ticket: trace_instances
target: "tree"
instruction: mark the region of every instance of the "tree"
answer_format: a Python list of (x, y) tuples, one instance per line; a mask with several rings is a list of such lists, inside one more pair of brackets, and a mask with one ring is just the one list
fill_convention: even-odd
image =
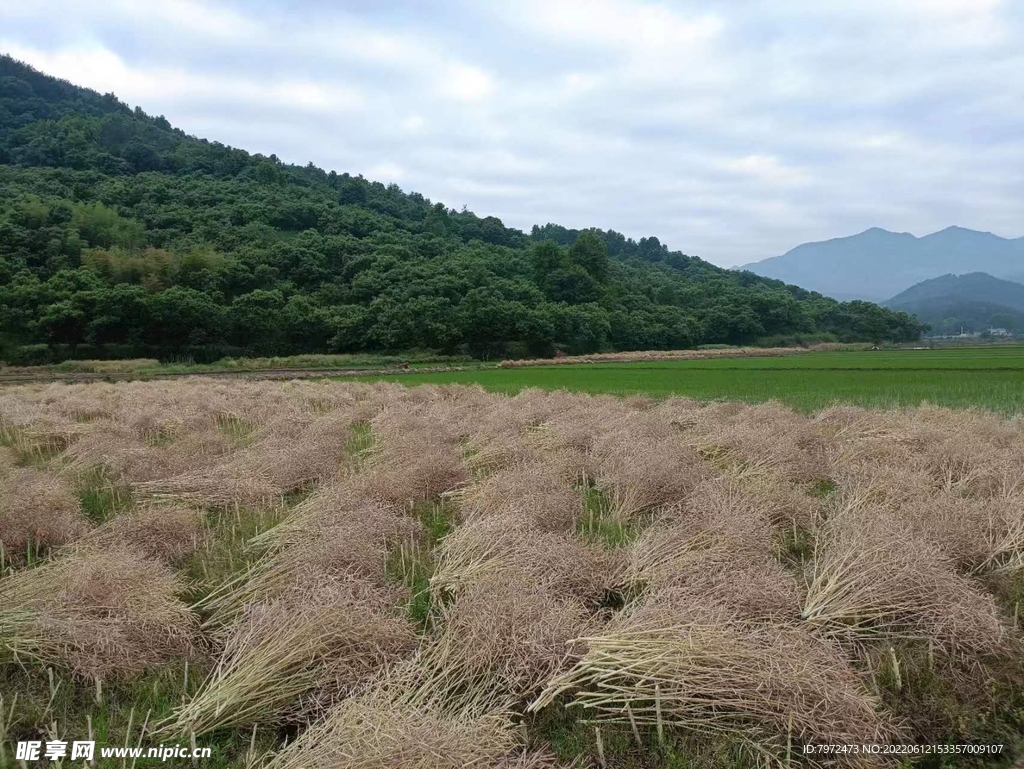
[(285, 332), (279, 319), (285, 306), (285, 298), (279, 290), (258, 289), (235, 298), (228, 309), (227, 317), (230, 328), (230, 342), (262, 354), (273, 354), (280, 351)]
[(553, 306), (555, 345), (571, 354), (583, 354), (601, 351), (609, 347), (611, 328), (610, 319), (606, 310), (595, 304), (587, 304), (575, 306), (563, 304)]
[(609, 265), (608, 249), (603, 239), (593, 230), (586, 230), (581, 233), (569, 250), (568, 254), (571, 261), (581, 267), (598, 282), (603, 282), (607, 280)]
[(147, 342), (172, 350), (179, 349), (183, 347), (221, 342), (225, 337), (225, 311), (207, 295), (194, 289), (176, 286), (153, 295), (150, 304), (151, 309), (146, 337)]
[(460, 335), (467, 345), (469, 353), (485, 360), (503, 356), (507, 351), (510, 341), (519, 340), (528, 335), (530, 323), (528, 308), (521, 303), (507, 300), (485, 288), (478, 288), (470, 291), (458, 306), (456, 321), (460, 330)]
[(547, 276), (554, 272), (566, 269), (569, 265), (568, 255), (556, 242), (548, 240), (535, 245), (531, 248), (530, 257), (535, 280), (540, 287), (546, 286)]
[(37, 327), (47, 340), (52, 343), (76, 345), (84, 341), (88, 323), (88, 304), (77, 297), (53, 303), (44, 308), (37, 322)]
[(92, 316), (88, 322), (87, 339), (92, 344), (109, 344), (142, 343), (142, 330), (150, 324), (150, 296), (141, 286), (122, 284), (97, 291)]

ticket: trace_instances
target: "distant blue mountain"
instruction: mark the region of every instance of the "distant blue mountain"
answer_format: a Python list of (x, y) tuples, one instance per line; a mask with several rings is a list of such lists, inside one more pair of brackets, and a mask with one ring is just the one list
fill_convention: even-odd
[(949, 228), (919, 238), (907, 233), (896, 233), (874, 227), (856, 235), (797, 246), (785, 254), (739, 267), (762, 276), (778, 279), (843, 300), (858, 298), (881, 301), (925, 280), (952, 273), (983, 272), (1000, 278), (1024, 280), (1024, 238), (1008, 239), (993, 234), (956, 227)]

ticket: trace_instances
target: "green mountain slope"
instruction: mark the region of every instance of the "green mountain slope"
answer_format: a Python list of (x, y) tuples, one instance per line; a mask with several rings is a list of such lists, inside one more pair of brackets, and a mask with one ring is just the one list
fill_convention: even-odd
[(932, 326), (936, 333), (959, 333), (961, 327), (966, 331), (983, 331), (991, 327), (1005, 328), (1015, 332), (1024, 332), (1024, 284), (999, 279), (980, 271), (958, 276), (950, 274), (919, 283), (885, 302), (885, 306), (917, 315), (920, 320)]
[(634, 241), (612, 231), (573, 231), (551, 224), (525, 234), (492, 217), (480, 217), (364, 178), (298, 166), (193, 137), (115, 99), (46, 76), (8, 57), (0, 57), (0, 329), (8, 360), (62, 356), (185, 355), (204, 360), (225, 354), (424, 349), (467, 352), (482, 356), (690, 346), (703, 343), (749, 343), (768, 337), (898, 340), (916, 338), (921, 328), (911, 317), (862, 302), (841, 304), (782, 282), (722, 269), (665, 247), (655, 237)]

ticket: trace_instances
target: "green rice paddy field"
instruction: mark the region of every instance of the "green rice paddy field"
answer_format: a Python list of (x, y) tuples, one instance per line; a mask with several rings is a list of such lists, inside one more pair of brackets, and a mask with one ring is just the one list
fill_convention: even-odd
[(782, 357), (747, 357), (658, 362), (602, 363), (502, 368), (375, 377), (410, 384), (477, 383), (489, 390), (515, 392), (526, 387), (575, 390), (593, 393), (642, 394), (656, 397), (683, 396), (706, 400), (781, 401), (803, 411), (816, 411), (836, 403), (885, 408), (911, 407), (924, 403), (959, 408), (977, 407), (1010, 415), (1024, 412), (1024, 344), (993, 347), (971, 347), (934, 350), (908, 350), (813, 352)]

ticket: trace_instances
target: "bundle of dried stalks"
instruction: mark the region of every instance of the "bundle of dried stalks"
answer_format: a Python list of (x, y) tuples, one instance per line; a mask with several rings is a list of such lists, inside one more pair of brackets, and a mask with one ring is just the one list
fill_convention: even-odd
[(1024, 494), (962, 496), (959, 488), (939, 488), (924, 467), (891, 467), (872, 460), (836, 468), (834, 472), (838, 487), (831, 505), (837, 509), (870, 505), (884, 507), (913, 529), (917, 536), (934, 544), (950, 557), (958, 570), (977, 573), (1005, 568), (1012, 570), (1024, 565)]
[(0, 581), (0, 652), (5, 658), (30, 658), (71, 668), (77, 675), (97, 679), (138, 674), (149, 667), (192, 652), (195, 620), (188, 608), (176, 597), (184, 587), (178, 577), (159, 562), (121, 544), (102, 548), (86, 546), (32, 569), (24, 570)]
[(366, 479), (368, 495), (375, 499), (401, 506), (425, 500), (432, 500), (464, 483), (469, 475), (462, 457), (462, 450), (454, 421), (455, 407), (448, 401), (444, 401), (429, 409), (423, 408), (403, 412), (397, 408), (385, 408), (372, 424), (373, 432), (379, 449)]
[(528, 412), (520, 418), (529, 425), (525, 436), (529, 444), (539, 451), (549, 453), (570, 452), (586, 456), (594, 451), (596, 442), (601, 435), (619, 433), (628, 428), (630, 419), (636, 412), (630, 409), (620, 400), (597, 396), (581, 396), (566, 392), (559, 392), (543, 394), (537, 393), (524, 399), (525, 391), (515, 401)]
[(984, 529), (986, 539), (984, 551), (986, 556), (985, 560), (974, 565), (972, 570), (978, 573), (991, 571), (1012, 573), (1024, 570), (1024, 493), (999, 500), (995, 505), (987, 506), (987, 524)]
[[(170, 478), (178, 475), (199, 473), (210, 469), (235, 448), (230, 438), (211, 421), (189, 426), (144, 428), (131, 422), (111, 421), (88, 424), (89, 430), (66, 450), (67, 469), (74, 471), (86, 471), (99, 467), (122, 482), (133, 484)], [(148, 418), (155, 424), (159, 421), (151, 413)], [(171, 421), (172, 417), (160, 421)]]
[(642, 432), (626, 429), (602, 436), (594, 445), (596, 479), (598, 487), (610, 492), (614, 517), (626, 520), (642, 512), (661, 506), (684, 501), (708, 470), (693, 448), (676, 435), (652, 440)]
[(397, 687), (380, 685), (338, 703), (322, 722), (311, 727), (272, 759), (267, 769), (462, 769), (466, 767), (500, 766), (516, 744), (517, 730), (507, 709), (475, 706), (453, 709), (429, 694), (403, 685)]
[(485, 421), (493, 421), (496, 426), (509, 425), (518, 432), (546, 423), (555, 418), (569, 408), (579, 408), (581, 401), (587, 401), (589, 397), (563, 391), (552, 391), (529, 387), (523, 389), (512, 397), (487, 394), (487, 400), (490, 404), (483, 407), (481, 419)]
[[(795, 527), (809, 530), (819, 524), (824, 512), (822, 494), (820, 487), (808, 489), (805, 485), (792, 484), (783, 480), (764, 476), (746, 478), (744, 484), (749, 492), (758, 498), (767, 517), (776, 529), (791, 529)], [(828, 478), (818, 479), (827, 483), (826, 489), (834, 487), (834, 481)]]
[[(374, 433), (384, 447), (406, 444), (413, 438), (425, 439), (431, 444), (457, 446), (462, 437), (460, 426), (460, 409), (454, 397), (447, 397), (443, 389), (430, 386), (397, 392), (386, 402), (383, 409), (372, 422)], [(451, 395), (458, 395), (452, 390)]]
[(315, 586), (291, 590), (269, 600), (250, 606), (227, 631), (223, 650), (212, 672), (196, 695), (161, 728), (176, 735), (200, 734), (219, 729), (279, 722), (307, 716), (370, 678), (380, 668), (413, 651), (417, 636), (407, 619), (399, 615), (395, 593), (356, 579), (321, 579)]
[(166, 450), (149, 445), (142, 439), (135, 436), (125, 427), (109, 423), (94, 425), (92, 429), (66, 451), (67, 469), (74, 472), (86, 472), (100, 467), (114, 477), (125, 482), (142, 482), (164, 478), (183, 472), (197, 464), (197, 457), (176, 457)]
[(143, 495), (183, 499), (208, 507), (259, 507), (272, 505), (287, 493), (331, 477), (337, 472), (344, 448), (350, 437), (350, 418), (346, 415), (329, 413), (305, 427), (292, 438), (272, 436), (228, 456), (220, 463), (170, 478), (135, 484), (136, 491)]
[(948, 493), (953, 493), (963, 497), (980, 497), (985, 498), (1014, 494), (1024, 491), (1024, 457), (968, 430), (953, 432), (947, 429), (940, 440), (928, 440), (917, 459), (923, 470), (929, 474), (937, 487)]
[(888, 509), (914, 529), (917, 536), (932, 543), (951, 559), (959, 571), (977, 574), (1005, 570), (1013, 571), (1024, 567), (1024, 495), (989, 498), (963, 498), (949, 492), (928, 490), (914, 494), (893, 494), (888, 498), (878, 492), (878, 482), (866, 487), (853, 487), (842, 492), (839, 499), (849, 505), (885, 502)]
[(336, 409), (351, 412), (355, 421), (368, 421), (378, 414), (386, 401), (391, 399), (401, 386), (388, 382), (366, 383), (351, 382), (339, 387), (337, 382), (325, 380), (315, 381), (294, 381), (288, 384), (289, 392), (293, 392), (301, 398), (306, 410), (312, 412), (323, 412)]
[(30, 385), (19, 387), (8, 387), (0, 391), (0, 434), (8, 436), (20, 429), (39, 420), (43, 412), (43, 408), (39, 402), (40, 387), (36, 385)]
[(858, 462), (835, 462), (831, 476), (836, 486), (833, 505), (841, 507), (854, 500), (859, 504), (869, 503), (897, 509), (908, 503), (933, 496), (936, 490), (927, 475), (906, 464), (894, 465), (874, 460)]
[(66, 385), (53, 383), (45, 386), (40, 393), (40, 402), (47, 406), (47, 410), (75, 422), (90, 422), (103, 419), (111, 419), (116, 413), (116, 406), (118, 398), (118, 390), (111, 383), (97, 383), (97, 386), (89, 387), (81, 385)]
[[(351, 527), (354, 537), (367, 541), (381, 541), (394, 539), (398, 535), (410, 532), (406, 524), (408, 517), (404, 509), (409, 500), (403, 500), (403, 504), (390, 504), (375, 498), (373, 492), (378, 482), (371, 469), (367, 471), (343, 473), (328, 483), (323, 484), (292, 509), (288, 516), (273, 528), (260, 535), (257, 541), (260, 545), (278, 547), (299, 542), (305, 543), (316, 537), (318, 531), (336, 526)], [(366, 535), (360, 534), (362, 526), (369, 526), (371, 533)]]
[(0, 420), (0, 439), (22, 457), (34, 462), (43, 463), (63, 452), (77, 440), (88, 428), (84, 425), (66, 421), (62, 418), (45, 413), (34, 415), (34, 420), (27, 425), (21, 426)]
[(553, 755), (545, 751), (531, 751), (516, 754), (502, 759), (496, 764), (489, 764), (487, 769), (589, 769), (591, 765), (585, 758), (577, 758), (568, 764), (561, 762)]
[(179, 562), (202, 545), (206, 535), (205, 522), (206, 516), (202, 510), (179, 503), (142, 505), (124, 514), (116, 516), (90, 532), (85, 541), (100, 547), (115, 547), (119, 544), (125, 544), (152, 558), (171, 564)]
[[(829, 458), (833, 448), (830, 440), (805, 417), (778, 403), (768, 403), (744, 408), (733, 418), (707, 420), (699, 430), (704, 433), (700, 443), (703, 452), (721, 461), (740, 463), (748, 467), (760, 468), (765, 472), (795, 483), (809, 483), (828, 476)], [(707, 411), (705, 418), (713, 416)]]
[(486, 447), (490, 444), (498, 444), (497, 448), (490, 446), (491, 452), (504, 453), (507, 460), (501, 466), (541, 461), (543, 456), (568, 452), (580, 455), (592, 449), (594, 436), (631, 409), (621, 400), (582, 395), (565, 391), (548, 391), (526, 388), (513, 397), (499, 399), (483, 410), (469, 437), (469, 443), (474, 448)]
[(131, 436), (145, 443), (154, 444), (170, 442), (186, 434), (197, 427), (187, 415), (168, 410), (163, 404), (154, 404), (148, 408), (141, 407), (128, 413), (114, 416), (118, 424), (123, 425)]
[(529, 426), (527, 416), (522, 413), (521, 404), (517, 398), (487, 396), (488, 407), (476, 410), (475, 421), (469, 426), (465, 441), (467, 460), (477, 474), (486, 474), (517, 465), (536, 461), (536, 452), (525, 438)]
[(0, 472), (0, 486), (4, 487), (0, 499), (0, 543), (5, 559), (19, 561), (25, 557), (27, 547), (56, 547), (70, 542), (88, 532), (88, 523), (81, 510), (78, 498), (63, 478), (32, 468), (12, 468)]
[(878, 705), (836, 646), (790, 625), (743, 622), (697, 602), (687, 611), (691, 619), (666, 626), (663, 611), (629, 613), (602, 635), (579, 639), (587, 648), (586, 654), (571, 670), (553, 679), (529, 709), (534, 712), (569, 694), (571, 707), (581, 707), (587, 718), (663, 730), (674, 727), (700, 734), (717, 734), (746, 747), (755, 758), (781, 765), (801, 742), (851, 743), (884, 742), (895, 737), (895, 730), (879, 718)]
[(801, 616), (824, 632), (841, 638), (868, 639), (891, 635), (930, 639), (950, 651), (958, 649), (997, 654), (1005, 649), (1006, 633), (993, 597), (959, 574), (952, 559), (887, 510), (868, 505), (848, 506), (835, 513), (818, 533), (808, 595)]
[(701, 600), (729, 609), (736, 617), (750, 619), (796, 620), (799, 616), (803, 597), (799, 584), (767, 551), (703, 531), (695, 533), (686, 526), (653, 526), (634, 546), (626, 581), (636, 588), (652, 588), (661, 596), (655, 603), (685, 607)]
[(665, 510), (665, 518), (675, 523), (685, 523), (752, 550), (769, 550), (774, 525), (786, 526), (791, 522), (772, 495), (775, 485), (760, 478), (748, 479), (741, 473), (720, 476), (706, 480), (697, 485), (683, 504)]
[(271, 553), (255, 564), (247, 574), (222, 586), (202, 602), (202, 608), (209, 616), (209, 625), (222, 625), (230, 621), (247, 605), (279, 596), (293, 589), (313, 585), (324, 577), (342, 578), (351, 575), (380, 584), (385, 582), (386, 561), (389, 550), (398, 544), (419, 538), (422, 528), (419, 522), (404, 515), (396, 508), (362, 500), (344, 510), (344, 516), (331, 506), (332, 501), (345, 495), (342, 490), (336, 490), (309, 498), (302, 508), (302, 514), (295, 520), (288, 520), (257, 538), (256, 544), (271, 547)]
[(853, 409), (832, 409), (818, 416), (817, 423), (835, 438), (840, 448), (835, 463), (842, 468), (860, 462), (871, 462), (927, 477), (929, 488), (961, 496), (986, 497), (1012, 495), (1024, 489), (1024, 455), (1020, 450), (1020, 424), (977, 412), (960, 412), (924, 406), (912, 411), (876, 413)]
[(445, 493), (456, 489), (468, 480), (469, 474), (466, 466), (457, 450), (449, 447), (432, 445), (425, 442), (418, 445), (413, 441), (389, 451), (378, 459), (366, 475), (367, 495), (386, 503), (403, 507), (422, 501), (435, 500)]
[(484, 433), (479, 428), (467, 438), (465, 448), (466, 460), (476, 475), (485, 475), (522, 464), (526, 464), (536, 461), (537, 453), (527, 442), (521, 433), (510, 431)]
[(440, 623), (442, 630), (423, 651), (419, 659), (420, 666), (431, 671), (429, 687), (452, 702), (471, 691), (473, 697), (483, 697), (485, 692), (500, 697), (519, 699), (533, 692), (567, 663), (568, 641), (586, 632), (590, 614), (580, 603), (561, 597), (554, 590), (540, 586), (521, 575), (493, 572), (481, 576), (461, 592), (452, 603), (444, 608)]
[(545, 462), (534, 462), (514, 466), (495, 473), (479, 483), (467, 488), (459, 496), (460, 517), (466, 521), (495, 516), (516, 516), (528, 521), (539, 529), (549, 531), (571, 531), (579, 522), (583, 512), (581, 495), (564, 477), (557, 463)]
[(490, 574), (521, 577), (539, 586), (552, 587), (565, 595), (586, 603), (598, 600), (605, 591), (618, 583), (623, 565), (619, 554), (594, 546), (585, 545), (572, 535), (541, 531), (519, 517), (506, 515), (480, 519), (457, 528), (442, 541), (431, 583), (432, 590), (455, 594)]

